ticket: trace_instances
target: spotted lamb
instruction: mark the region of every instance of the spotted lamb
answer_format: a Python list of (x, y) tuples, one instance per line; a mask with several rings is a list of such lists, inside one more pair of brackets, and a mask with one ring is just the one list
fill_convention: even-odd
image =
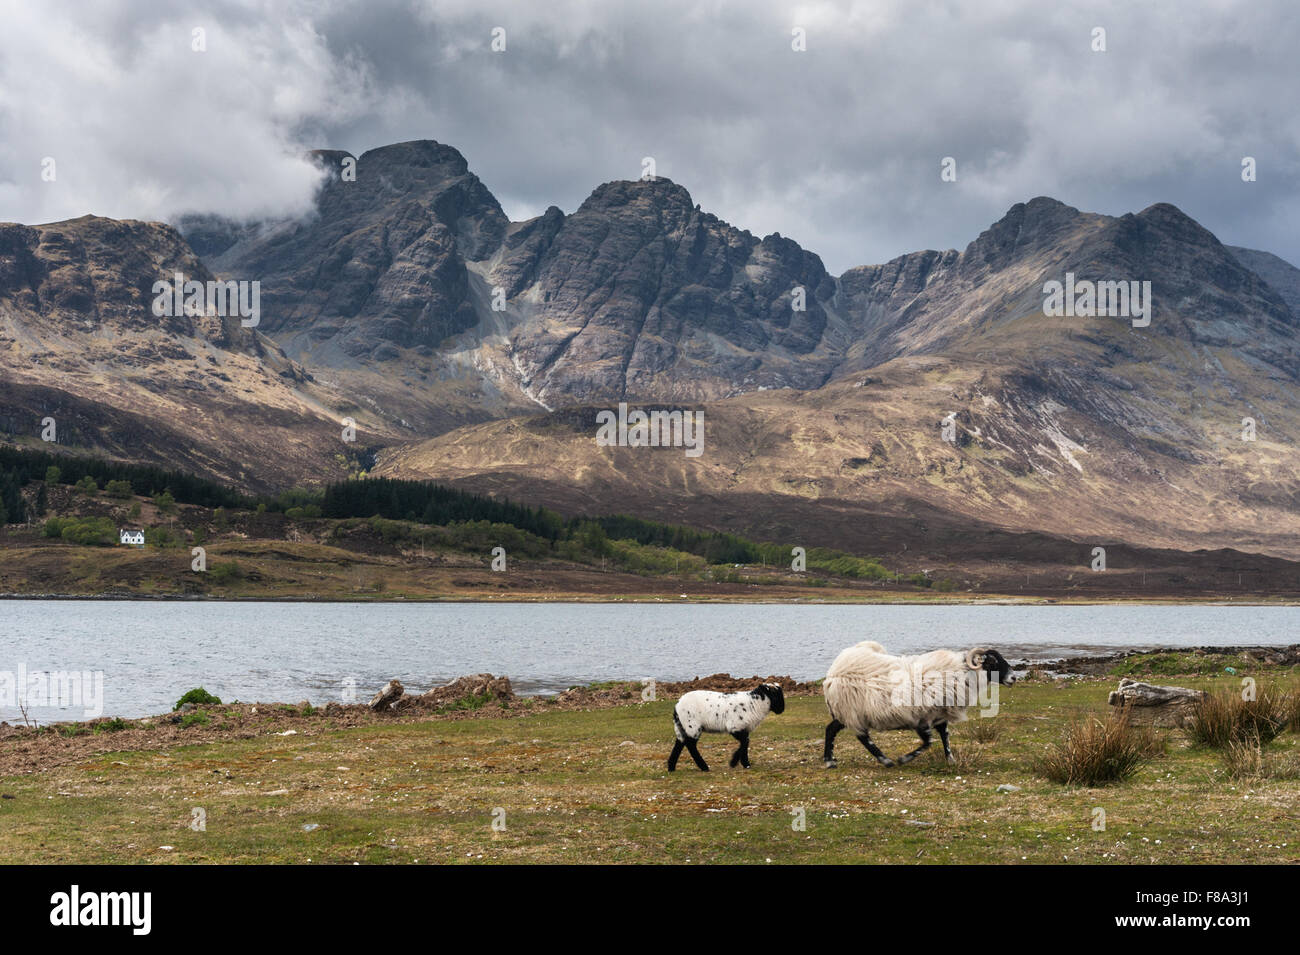
[(673, 718), (676, 741), (667, 764), (668, 771), (674, 771), (681, 751), (685, 747), (701, 771), (708, 771), (709, 767), (698, 751), (697, 742), (704, 732), (730, 733), (740, 743), (730, 760), (731, 768), (740, 765), (747, 770), (750, 766), (748, 755), (749, 735), (769, 713), (781, 714), (785, 707), (783, 692), (779, 684), (765, 683), (750, 691), (727, 693), (707, 691), (693, 691), (683, 695), (674, 708)]

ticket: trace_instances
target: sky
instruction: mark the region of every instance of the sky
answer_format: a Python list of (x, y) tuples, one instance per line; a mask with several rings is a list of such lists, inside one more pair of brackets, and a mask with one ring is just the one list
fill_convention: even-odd
[[(45, 222), (85, 215), (171, 220), (189, 211), (243, 219), (308, 213), (319, 175), (301, 156), (309, 148), (367, 149), (411, 139), (434, 139), (458, 148), (513, 220), (535, 216), (553, 204), (570, 213), (603, 181), (639, 178), (646, 156), (708, 211), (759, 236), (778, 231), (819, 255), (833, 274), (923, 248), (962, 248), (1016, 203), (1047, 194), (1086, 211), (1118, 215), (1171, 201), (1230, 244), (1266, 249), (1300, 265), (1300, 10), (1292, 0), (1052, 3), (1017, 0), (781, 3), (768, 0), (434, 0), (153, 2), (149, 0), (0, 0), (0, 221)], [(1241, 178), (1245, 157), (1254, 159), (1255, 182)], [(945, 157), (953, 159), (955, 182), (941, 177)]]

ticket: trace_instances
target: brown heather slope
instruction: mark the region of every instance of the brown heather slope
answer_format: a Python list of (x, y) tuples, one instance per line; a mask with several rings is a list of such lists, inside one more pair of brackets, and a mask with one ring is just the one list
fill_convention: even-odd
[[(310, 478), (342, 477), (354, 466), (355, 450), (377, 440), (366, 414), (320, 383), (256, 330), (242, 327), (238, 317), (155, 317), (151, 309), (153, 283), (177, 273), (204, 282), (213, 277), (170, 225), (88, 217), (40, 226), (0, 225), (0, 427), (14, 443), (41, 446), (42, 418), (55, 418), (58, 446), (180, 468), (245, 488), (270, 490)], [(356, 444), (344, 444), (337, 419), (351, 413), (360, 424)]]
[[(933, 557), (985, 559), (1002, 549), (1009, 559), (1042, 557), (1033, 545), (1010, 535), (1036, 532), (1045, 537), (1079, 541), (1078, 564), (1087, 564), (1092, 545), (1130, 544), (1187, 550), (1227, 548), (1299, 558), (1297, 511), (1286, 504), (1296, 485), (1287, 454), (1262, 439), (1250, 447), (1260, 456), (1235, 468), (1168, 457), (1159, 471), (1112, 431), (1046, 400), (1023, 407), (1007, 399), (1004, 380), (936, 359), (900, 359), (865, 384), (841, 383), (812, 393), (770, 392), (704, 405), (705, 451), (698, 459), (687, 458), (681, 449), (600, 448), (593, 440), (595, 408), (480, 425), (409, 447), (384, 450), (375, 473), (395, 477), (434, 477), (459, 487), (543, 503), (568, 513), (628, 512), (671, 521), (735, 530), (757, 538), (876, 554), (899, 554), (910, 548)], [(958, 410), (958, 444), (940, 440), (940, 419)], [(1229, 458), (1230, 436), (1219, 438)]]

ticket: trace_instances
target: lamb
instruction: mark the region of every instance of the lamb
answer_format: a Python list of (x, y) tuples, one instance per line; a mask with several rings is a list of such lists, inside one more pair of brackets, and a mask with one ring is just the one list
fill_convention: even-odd
[(668, 771), (673, 772), (684, 746), (702, 772), (710, 769), (698, 750), (697, 743), (703, 732), (730, 733), (740, 744), (729, 761), (733, 769), (738, 763), (745, 769), (750, 768), (748, 753), (749, 735), (769, 713), (781, 714), (785, 706), (783, 692), (779, 684), (765, 683), (752, 690), (733, 693), (691, 691), (682, 696), (674, 707), (673, 718), (676, 741), (667, 763)]
[(982, 671), (1003, 686), (1013, 683), (1009, 664), (995, 649), (975, 648), (964, 653), (942, 650), (911, 656), (890, 656), (878, 642), (865, 641), (842, 651), (832, 664), (823, 683), (823, 693), (831, 719), (825, 730), (824, 764), (829, 770), (837, 765), (833, 755), (834, 739), (840, 730), (849, 727), (872, 756), (885, 767), (896, 764), (871, 741), (870, 730), (914, 729), (922, 741), (918, 748), (898, 758), (897, 765), (907, 764), (931, 745), (931, 729), (938, 731), (948, 762), (954, 762), (947, 724), (967, 719), (967, 709), (979, 699), (969, 677)]

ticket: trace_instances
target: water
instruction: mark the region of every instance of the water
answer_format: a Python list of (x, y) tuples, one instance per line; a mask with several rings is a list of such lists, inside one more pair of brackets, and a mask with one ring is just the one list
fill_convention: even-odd
[[(724, 671), (738, 676), (784, 674), (803, 680), (820, 678), (840, 648), (871, 638), (895, 652), (992, 645), (1011, 658), (1042, 659), (1136, 647), (1293, 643), (1300, 639), (1300, 608), (1195, 606), (888, 606), (617, 604), (417, 604), (261, 603), (0, 600), (0, 721), (19, 718), (11, 689), (21, 666), (27, 671), (103, 671), (104, 714), (132, 717), (165, 712), (186, 689), (201, 685), (224, 700), (296, 702), (305, 698), (317, 705), (342, 698), (346, 681), (355, 681), (357, 698), (365, 700), (388, 679), (397, 676), (410, 691), (421, 691), (467, 673), (488, 672), (510, 676), (518, 693), (554, 692), (575, 684), (616, 679), (682, 680)], [(45, 707), (31, 714), (41, 721), (84, 718), (80, 707)]]

